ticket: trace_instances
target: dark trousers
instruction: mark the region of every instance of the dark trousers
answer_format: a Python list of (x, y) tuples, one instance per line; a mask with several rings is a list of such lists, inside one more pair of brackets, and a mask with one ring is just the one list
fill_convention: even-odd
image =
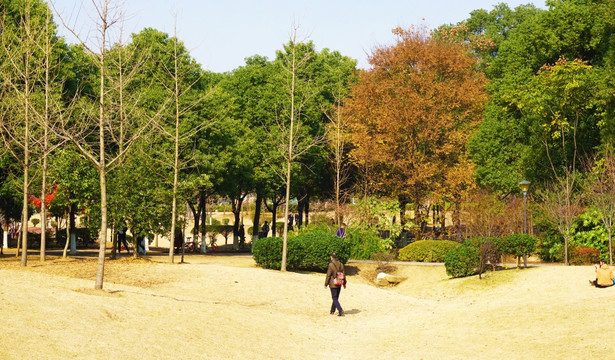
[(121, 239), (123, 240), (118, 241), (118, 252), (121, 253), (122, 244), (123, 244), (125, 249), (126, 249), (127, 253), (130, 253), (128, 246), (127, 240), (125, 239)]
[(611, 286), (613, 285), (598, 285), (597, 280), (593, 280), (594, 286), (598, 288), (606, 288)]
[(330, 311), (332, 313), (334, 313), (336, 309), (337, 309), (339, 313), (343, 313), (343, 310), (339, 302), (339, 296), (341, 291), (341, 287), (336, 288), (330, 287), (331, 294), (332, 298), (332, 303)]

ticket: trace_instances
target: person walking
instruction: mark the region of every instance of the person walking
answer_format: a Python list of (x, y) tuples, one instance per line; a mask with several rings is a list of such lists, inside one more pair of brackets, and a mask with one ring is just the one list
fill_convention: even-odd
[[(325, 289), (328, 285), (331, 292), (332, 300), (332, 304), (330, 310), (330, 314), (334, 315), (337, 308), (338, 316), (344, 316), (344, 312), (339, 302), (339, 296), (341, 291), (341, 287), (346, 287), (346, 279), (344, 265), (339, 261), (336, 253), (332, 253), (330, 256), (330, 260), (325, 281)], [(339, 273), (342, 276), (338, 276)]]
[(127, 229), (125, 226), (123, 229), (118, 232), (118, 253), (121, 253), (122, 245), (123, 245), (126, 250), (127, 254), (130, 255), (130, 252), (128, 247), (127, 238)]
[(337, 229), (336, 234), (337, 237), (344, 238), (345, 240), (346, 236), (346, 224), (344, 223), (342, 223), (340, 227)]
[(270, 230), (269, 225), (267, 221), (265, 221), (261, 229), (262, 233), (262, 237), (264, 238), (268, 236), (269, 230)]

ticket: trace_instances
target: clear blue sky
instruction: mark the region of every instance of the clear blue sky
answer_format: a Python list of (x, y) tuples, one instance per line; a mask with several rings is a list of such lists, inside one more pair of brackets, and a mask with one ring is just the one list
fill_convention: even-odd
[[(512, 0), (506, 1), (486, 0), (300, 0), (125, 0), (123, 8), (126, 15), (123, 28), (125, 33), (135, 33), (146, 27), (151, 27), (173, 35), (176, 12), (178, 36), (190, 50), (192, 56), (207, 70), (218, 72), (229, 71), (243, 65), (246, 57), (258, 54), (273, 59), (276, 50), (289, 40), (293, 24), (299, 25), (298, 40), (312, 40), (318, 49), (327, 48), (338, 51), (343, 55), (357, 59), (359, 68), (368, 68), (367, 56), (375, 46), (392, 44), (395, 38), (390, 30), (398, 26), (406, 28), (412, 25), (424, 25), (432, 29), (442, 24), (456, 23), (467, 18), (472, 10), (480, 8), (490, 10), (499, 2), (506, 2), (511, 8), (530, 3), (544, 9), (544, 0)], [(92, 0), (51, 0), (62, 15), (84, 38), (92, 28), (90, 19), (93, 13)], [(60, 34), (65, 35), (69, 42), (76, 42), (61, 25)]]

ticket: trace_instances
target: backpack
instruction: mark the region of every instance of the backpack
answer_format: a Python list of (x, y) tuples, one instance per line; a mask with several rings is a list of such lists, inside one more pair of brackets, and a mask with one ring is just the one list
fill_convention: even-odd
[(334, 279), (334, 284), (340, 286), (340, 285), (344, 285), (344, 276), (343, 272), (337, 272), (337, 276)]
[(345, 281), (344, 273), (338, 270), (334, 279), (334, 285), (339, 286), (344, 285)]

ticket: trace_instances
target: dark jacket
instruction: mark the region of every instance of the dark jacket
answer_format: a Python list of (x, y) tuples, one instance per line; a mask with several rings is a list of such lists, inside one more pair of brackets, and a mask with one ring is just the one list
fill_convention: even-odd
[(325, 286), (328, 286), (332, 288), (338, 288), (342, 285), (336, 285), (334, 284), (334, 280), (337, 276), (337, 272), (342, 272), (344, 275), (344, 279), (346, 279), (345, 269), (343, 264), (337, 260), (332, 260), (334, 261), (331, 261), (328, 267), (325, 283)]

